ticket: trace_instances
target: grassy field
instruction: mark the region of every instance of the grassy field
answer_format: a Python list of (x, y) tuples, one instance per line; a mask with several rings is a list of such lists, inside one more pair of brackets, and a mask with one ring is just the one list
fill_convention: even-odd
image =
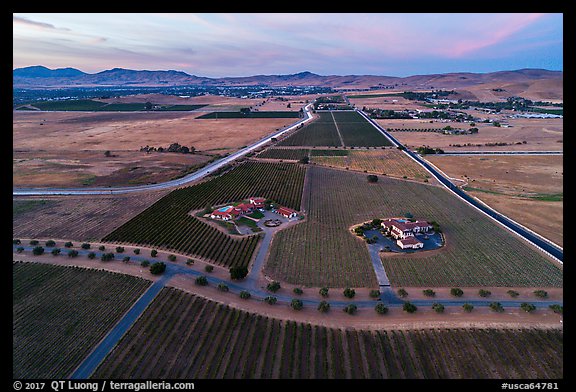
[(164, 249), (171, 249), (203, 258), (208, 261), (225, 266), (248, 265), (260, 236), (236, 238), (226, 234), (189, 214), (193, 210), (242, 200), (249, 197), (264, 197), (272, 199), (282, 205), (299, 210), (305, 171), (303, 166), (293, 164), (246, 162), (221, 176), (200, 184), (175, 190), (155, 203), (140, 214), (104, 237), (103, 241), (155, 246)]
[[(110, 103), (100, 101), (96, 101), (88, 99), (83, 99), (81, 100), (70, 100), (48, 101), (33, 103), (32, 106), (44, 111), (111, 111), (146, 111), (146, 105), (144, 102)], [(180, 105), (163, 105), (159, 108), (154, 110), (165, 111), (189, 111), (198, 109), (207, 106), (202, 104), (194, 105)]]
[(536, 379), (563, 378), (563, 332), (557, 329), (433, 329), (411, 330), (372, 330), (338, 329), (291, 321), (285, 321), (243, 311), (174, 289), (165, 288), (114, 350), (95, 372), (94, 378), (127, 379), (310, 379), (331, 379), (336, 378), (373, 379), (508, 378)]
[(256, 111), (247, 113), (243, 113), (239, 111), (235, 112), (230, 112), (222, 111), (220, 112), (213, 112), (199, 116), (198, 119), (214, 119), (237, 118), (299, 118), (299, 112), (291, 111)]
[(348, 157), (322, 156), (312, 156), (312, 162), (321, 165), (345, 168), (346, 167), (352, 170), (361, 171), (394, 177), (423, 181), (430, 177), (425, 170), (402, 152), (394, 148), (385, 148), (387, 149), (369, 150), (348, 150)]
[(416, 218), (438, 222), (446, 238), (446, 246), (437, 251), (383, 257), (383, 263), (392, 286), (469, 287), (479, 286), (542, 287), (562, 287), (562, 270), (533, 248), (442, 188), (379, 176), (378, 183), (368, 183), (365, 174), (341, 171), (313, 166), (308, 171), (311, 192), (306, 210), (308, 217), (307, 221), (277, 233), (272, 243), (269, 261), (265, 267), (268, 274), (275, 278), (293, 283), (314, 286), (352, 287), (373, 286), (375, 278), (365, 243), (347, 231), (351, 225), (373, 219), (405, 215), (408, 211)]
[(17, 379), (67, 378), (73, 371), (145, 290), (151, 282), (140, 278), (114, 273), (70, 267), (63, 267), (43, 264), (27, 263), (15, 263), (12, 268), (13, 292), (13, 371), (12, 378)]

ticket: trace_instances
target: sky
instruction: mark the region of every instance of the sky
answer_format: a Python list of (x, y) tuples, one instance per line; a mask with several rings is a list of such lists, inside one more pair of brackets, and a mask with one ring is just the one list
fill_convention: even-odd
[(375, 13), (271, 13), (160, 14), (50, 13), (13, 13), (13, 69), (37, 64), (52, 68), (74, 67), (90, 74), (117, 67), (141, 70), (176, 70), (207, 77), (229, 77), (295, 73), (307, 71), (323, 75), (366, 75), (401, 76), (455, 72), (488, 72), (529, 68), (563, 70), (563, 14), (481, 13), (450, 14), (434, 13), (421, 14)]

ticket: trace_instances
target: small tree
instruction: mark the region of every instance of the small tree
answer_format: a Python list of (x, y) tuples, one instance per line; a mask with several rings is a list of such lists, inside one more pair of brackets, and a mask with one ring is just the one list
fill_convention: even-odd
[(321, 289), (320, 287), (319, 294), (323, 297), (328, 297), (329, 293), (329, 289), (326, 287), (322, 287)]
[(344, 296), (348, 298), (353, 298), (355, 295), (355, 290), (351, 288), (345, 288), (343, 292)]
[(549, 305), (549, 308), (555, 312), (553, 313), (563, 314), (563, 306), (558, 304), (551, 304), (553, 305)]
[(370, 297), (373, 298), (379, 298), (381, 293), (380, 292), (379, 290), (371, 290), (369, 294)]
[(49, 241), (46, 241), (45, 245), (48, 247), (52, 247), (55, 246), (56, 242), (55, 244), (55, 241), (51, 240), (47, 240)]
[(106, 249), (104, 245), (100, 245), (98, 249), (101, 251), (104, 251)]
[(519, 296), (519, 292), (518, 292), (514, 290), (508, 290), (507, 293), (513, 298), (515, 298)]
[(357, 305), (353, 304), (350, 304), (343, 308), (343, 311), (351, 315), (355, 314), (357, 310)]
[(109, 261), (114, 259), (114, 253), (108, 252), (110, 253), (105, 253), (101, 255), (101, 260), (104, 261)]
[(295, 310), (300, 310), (303, 308), (303, 304), (302, 300), (298, 299), (292, 299), (290, 306)]
[(247, 266), (235, 266), (230, 268), (230, 276), (232, 280), (239, 280), (243, 279), (247, 276), (248, 272), (248, 270)]
[(251, 296), (250, 292), (244, 290), (242, 291), (241, 291), (239, 295), (241, 299), (249, 299)]
[(195, 282), (197, 285), (204, 286), (208, 285), (208, 281), (206, 277), (207, 276), (200, 275), (202, 276), (198, 276), (195, 280)]
[(264, 298), (264, 301), (270, 305), (274, 305), (277, 301), (277, 298), (273, 296), (268, 296)]
[(490, 309), (491, 309), (496, 312), (500, 312), (500, 313), (504, 311), (504, 309), (500, 302), (493, 302), (489, 304)]
[(435, 291), (431, 289), (425, 289), (424, 291), (423, 289), (423, 294), (428, 297), (435, 297)]
[(37, 240), (31, 240), (29, 243), (30, 245), (35, 246), (39, 244), (39, 241)]
[(214, 267), (211, 265), (206, 265), (204, 269), (205, 269), (205, 271), (209, 273), (213, 272)]
[(77, 257), (78, 255), (78, 251), (76, 250), (72, 250), (68, 251), (68, 257), (73, 258)]
[(432, 305), (432, 309), (436, 311), (438, 313), (443, 313), (445, 308), (444, 305), (443, 305), (439, 303), (435, 303)]
[(51, 252), (52, 255), (56, 256), (60, 254), (61, 253), (61, 249), (59, 248), (53, 248)]
[(16, 248), (16, 252), (18, 253), (22, 253), (24, 251), (24, 247), (20, 246)]
[(323, 313), (324, 313), (328, 312), (330, 308), (330, 304), (326, 301), (324, 301), (324, 300), (320, 302), (317, 308), (317, 310)]
[(481, 289), (480, 289), (478, 293), (479, 295), (479, 296), (483, 297), (487, 297), (491, 295), (491, 292), (487, 290)]
[(70, 248), (73, 247), (73, 243), (69, 241), (64, 244), (64, 245), (66, 248)]
[(33, 255), (42, 255), (44, 252), (44, 248), (41, 246), (35, 246), (33, 249)]
[(267, 290), (273, 292), (277, 292), (281, 287), (280, 283), (276, 281), (273, 281), (267, 285)]
[(21, 240), (19, 239), (13, 239), (13, 244), (18, 245), (22, 244), (21, 243)]
[(125, 263), (128, 263), (130, 260), (130, 256), (126, 256), (123, 258), (123, 262)]
[(82, 249), (90, 249), (91, 247), (92, 246), (88, 243), (83, 243), (81, 246)]
[(219, 290), (223, 292), (227, 292), (229, 291), (229, 287), (224, 283), (220, 282), (222, 283), (219, 283), (217, 287), (218, 289)]
[(186, 262), (186, 265), (192, 265), (194, 264), (194, 260), (189, 258)]
[(156, 257), (158, 253), (158, 251), (156, 250), (151, 250), (151, 257)]
[(146, 260), (143, 261), (139, 264), (143, 267), (148, 267), (150, 265), (150, 261)]
[(294, 294), (301, 295), (303, 294), (303, 290), (302, 289), (297, 287), (298, 288), (294, 288), (293, 290)]
[(528, 303), (522, 303), (520, 306), (520, 308), (526, 312), (530, 313), (536, 309), (536, 306), (532, 304)]
[(159, 275), (165, 272), (166, 268), (166, 264), (163, 262), (154, 262), (150, 267), (150, 272), (154, 275)]
[(470, 312), (473, 310), (474, 306), (470, 304), (466, 303), (463, 306), (464, 311), (469, 313)]
[(169, 255), (167, 256), (169, 257), (167, 257), (169, 261), (174, 262), (176, 261), (177, 257), (175, 255), (171, 254)]
[(116, 252), (119, 253), (123, 253), (125, 251), (124, 247), (120, 246), (116, 247)]
[(106, 150), (104, 153), (105, 157), (111, 157), (112, 155), (110, 151), (111, 150)]
[(140, 249), (138, 248), (134, 248), (136, 249), (133, 249), (134, 254), (139, 255), (140, 253)]
[(386, 306), (382, 303), (378, 303), (375, 307), (375, 309), (376, 313), (380, 314), (384, 314), (388, 313), (388, 307)]
[(533, 292), (536, 297), (541, 298), (546, 298), (548, 297), (548, 293), (546, 291), (542, 290), (537, 290)]
[(370, 174), (372, 175), (367, 175), (367, 179), (369, 183), (374, 183), (378, 182), (378, 176), (376, 175)]
[(452, 288), (450, 292), (452, 296), (459, 297), (461, 297), (463, 294), (463, 290), (459, 288)]
[(408, 296), (408, 292), (405, 289), (401, 288), (397, 291), (398, 296), (401, 296), (399, 297), (404, 298)]
[(417, 309), (416, 305), (413, 304), (409, 302), (405, 302), (403, 306), (403, 310), (409, 313), (414, 313)]
[(95, 259), (96, 255), (94, 252), (89, 252), (87, 256), (88, 258), (92, 260), (93, 259)]

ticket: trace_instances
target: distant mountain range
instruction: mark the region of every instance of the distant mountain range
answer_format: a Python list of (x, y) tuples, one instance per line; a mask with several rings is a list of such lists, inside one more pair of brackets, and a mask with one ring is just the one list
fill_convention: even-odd
[(172, 70), (164, 71), (133, 70), (120, 68), (115, 68), (92, 74), (86, 73), (74, 68), (49, 69), (43, 66), (32, 66), (13, 70), (13, 88), (120, 86), (140, 87), (173, 86), (236, 86), (265, 85), (277, 87), (282, 86), (315, 86), (322, 87), (359, 89), (393, 87), (400, 88), (404, 86), (414, 88), (455, 88), (495, 82), (512, 82), (516, 83), (547, 79), (563, 79), (563, 72), (540, 69), (526, 69), (485, 73), (454, 73), (423, 75), (400, 77), (369, 75), (330, 75), (324, 76), (306, 71), (294, 74), (282, 75), (257, 75), (245, 77), (231, 77), (213, 78), (191, 75), (185, 72)]

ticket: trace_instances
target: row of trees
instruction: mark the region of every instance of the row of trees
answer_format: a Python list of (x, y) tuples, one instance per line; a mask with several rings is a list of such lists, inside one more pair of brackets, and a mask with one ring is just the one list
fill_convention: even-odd
[(172, 143), (167, 148), (161, 147), (155, 147), (146, 145), (146, 146), (140, 148), (140, 151), (148, 153), (155, 151), (160, 152), (173, 152), (186, 154), (190, 153), (193, 154), (196, 152), (196, 148), (193, 146), (189, 147), (180, 145), (179, 143)]

